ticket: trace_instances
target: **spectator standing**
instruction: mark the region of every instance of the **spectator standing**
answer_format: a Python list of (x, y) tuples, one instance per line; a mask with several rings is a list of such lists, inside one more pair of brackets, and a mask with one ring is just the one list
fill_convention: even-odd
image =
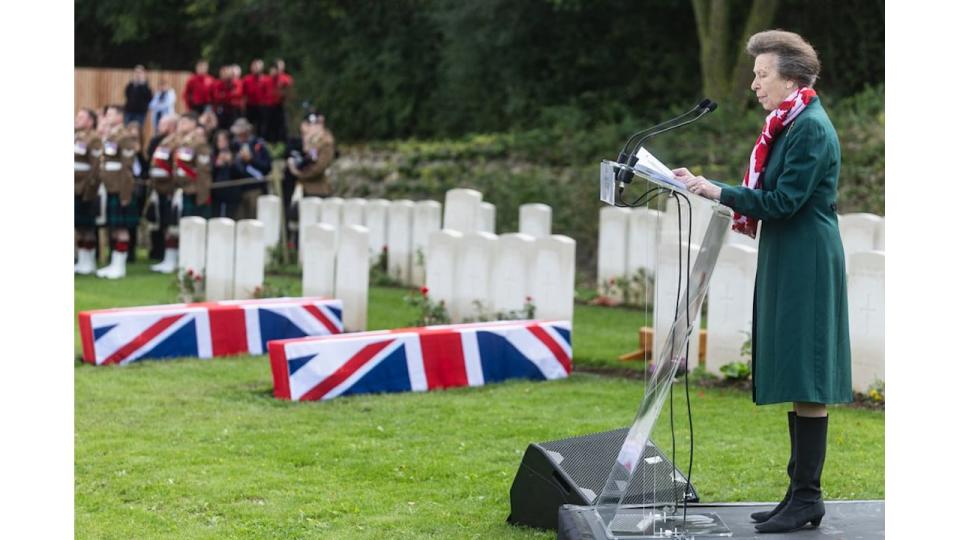
[(226, 187), (218, 187), (216, 184), (240, 178), (235, 174), (234, 163), (234, 155), (232, 151), (230, 133), (225, 130), (217, 130), (214, 135), (213, 154), (213, 187), (212, 192), (213, 206), (213, 217), (226, 217), (236, 220), (243, 190), (242, 186)]
[(240, 114), (240, 106), (243, 100), (243, 91), (239, 80), (235, 78), (236, 72), (232, 66), (224, 66), (219, 70), (220, 78), (215, 82), (213, 94), (219, 129), (229, 129)]
[[(238, 118), (230, 129), (235, 139), (232, 148), (234, 156), (234, 178), (253, 178), (265, 180), (272, 167), (272, 161), (265, 142), (253, 134), (253, 126), (244, 118)], [(262, 184), (242, 187), (241, 201), (237, 219), (255, 219), (257, 199), (260, 195), (266, 193), (266, 184)]]
[(132, 78), (125, 87), (125, 96), (126, 102), (124, 108), (123, 121), (125, 126), (133, 122), (137, 122), (141, 126), (145, 125), (147, 111), (153, 95), (148, 83), (147, 83), (145, 70), (142, 65), (137, 65), (134, 69)]
[(255, 59), (251, 62), (250, 73), (242, 78), (242, 85), (245, 102), (245, 116), (253, 125), (254, 133), (261, 136), (264, 132), (262, 122), (262, 100), (261, 79), (265, 77), (263, 73), (263, 61), (260, 59)]
[(285, 140), (287, 136), (286, 120), (284, 110), (285, 101), (292, 95), (293, 78), (285, 72), (285, 62), (278, 58), (270, 68), (269, 81), (263, 85), (263, 100), (267, 118), (265, 136), (266, 140), (272, 143)]
[(215, 81), (208, 71), (209, 66), (206, 60), (198, 60), (195, 68), (195, 72), (187, 81), (183, 91), (183, 99), (189, 109), (198, 115), (202, 113), (205, 107), (212, 105), (212, 93)]
[(160, 119), (165, 116), (173, 114), (175, 111), (176, 93), (170, 86), (166, 80), (162, 80), (159, 85), (158, 91), (154, 94), (149, 104), (149, 109), (151, 113), (152, 124), (155, 131), (159, 131)]

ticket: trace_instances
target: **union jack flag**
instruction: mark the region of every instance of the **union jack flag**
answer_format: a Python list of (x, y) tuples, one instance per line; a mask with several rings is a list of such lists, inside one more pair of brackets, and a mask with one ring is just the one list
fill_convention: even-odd
[(150, 358), (185, 357), (206, 358), (239, 354), (264, 354), (269, 340), (336, 334), (343, 333), (341, 300), (315, 297), (281, 298), (176, 304), (88, 311), (82, 312), (78, 315), (84, 361), (95, 365), (124, 364)]
[(276, 398), (303, 401), (324, 400), (344, 395), (385, 392), (424, 391), (442, 388), (474, 386), (516, 378), (547, 380), (567, 377), (571, 370), (571, 334), (569, 321), (504, 321), (500, 322), (450, 325), (357, 333), (323, 337), (273, 341), (268, 346), (274, 382), (274, 394)]

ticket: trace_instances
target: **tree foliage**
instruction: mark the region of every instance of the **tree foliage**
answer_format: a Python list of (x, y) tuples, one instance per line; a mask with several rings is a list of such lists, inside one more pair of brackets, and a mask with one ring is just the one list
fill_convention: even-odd
[(525, 129), (559, 121), (590, 126), (663, 117), (664, 108), (694, 102), (719, 79), (719, 93), (709, 96), (725, 106), (735, 101), (738, 87), (742, 89), (744, 33), (764, 22), (747, 22), (759, 2), (776, 4), (771, 26), (798, 31), (820, 50), (824, 68), (818, 90), (844, 97), (883, 80), (883, 1), (771, 0), (714, 0), (723, 7), (729, 29), (709, 36), (717, 44), (718, 60), (701, 60), (702, 37), (693, 6), (701, 0), (528, 0), (521, 2), (506, 0), (292, 0), (278, 3), (268, 0), (103, 0), (84, 2), (75, 1), (75, 63), (79, 66), (128, 67), (140, 62), (152, 68), (191, 69), (196, 58), (207, 57), (215, 66), (226, 62), (247, 65), (252, 58), (284, 58), (296, 81), (296, 97), (289, 106), (295, 109), (304, 101), (324, 112), (341, 140), (452, 136), (468, 133)]

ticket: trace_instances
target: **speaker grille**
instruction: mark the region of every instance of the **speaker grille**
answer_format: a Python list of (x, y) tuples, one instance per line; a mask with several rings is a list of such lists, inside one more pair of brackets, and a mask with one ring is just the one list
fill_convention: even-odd
[[(602, 490), (619, 451), (628, 433), (628, 428), (541, 443), (540, 445), (581, 490), (591, 503)], [(623, 504), (646, 504), (657, 505), (672, 504), (682, 498), (686, 479), (652, 441), (648, 441), (640, 466), (624, 497)], [(688, 502), (699, 501), (692, 484), (686, 497)]]

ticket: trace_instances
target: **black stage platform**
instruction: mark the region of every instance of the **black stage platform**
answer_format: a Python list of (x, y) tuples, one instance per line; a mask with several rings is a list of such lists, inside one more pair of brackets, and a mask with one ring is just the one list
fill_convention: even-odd
[[(885, 537), (885, 504), (883, 500), (875, 501), (826, 501), (827, 512), (819, 528), (808, 528), (790, 533), (778, 534), (763, 534), (757, 533), (749, 516), (752, 512), (772, 509), (777, 503), (736, 503), (688, 504), (688, 513), (711, 512), (718, 514), (733, 533), (732, 539), (779, 540), (797, 540), (830, 538), (837, 540), (866, 540), (881, 539)], [(577, 511), (588, 511), (589, 507), (575, 507)]]

